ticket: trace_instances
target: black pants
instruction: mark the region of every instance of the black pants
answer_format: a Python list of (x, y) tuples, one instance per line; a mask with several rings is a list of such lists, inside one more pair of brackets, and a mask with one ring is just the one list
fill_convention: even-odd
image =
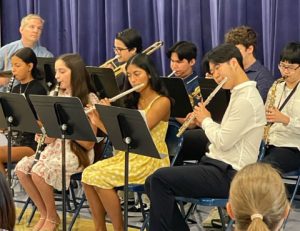
[(175, 162), (176, 167), (177, 166), (182, 165), (184, 160), (196, 160), (199, 162), (203, 156), (204, 156), (207, 151), (207, 146), (209, 142), (209, 141), (203, 129), (199, 128), (197, 129), (186, 130), (183, 134), (184, 138), (181, 150)]
[(147, 178), (145, 186), (151, 203), (150, 216), (150, 231), (182, 231), (189, 230), (188, 226), (185, 222), (175, 200), (175, 196), (192, 197), (196, 198), (205, 197), (228, 198), (230, 183), (236, 171), (229, 165), (223, 162), (208, 158), (209, 157), (204, 156), (199, 165), (183, 166), (178, 166), (167, 168), (162, 168), (156, 171), (154, 174)]
[(278, 169), (283, 173), (285, 173), (297, 170), (300, 168), (300, 152), (297, 148), (285, 147), (280, 147), (272, 146), (272, 145), (267, 148), (265, 156), (262, 162), (266, 162), (272, 164), (272, 166)]

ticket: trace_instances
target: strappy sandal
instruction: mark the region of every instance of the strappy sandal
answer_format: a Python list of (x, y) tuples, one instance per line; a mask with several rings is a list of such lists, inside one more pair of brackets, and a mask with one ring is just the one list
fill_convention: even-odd
[(54, 231), (58, 230), (60, 224), (60, 220), (58, 221), (54, 221), (49, 219), (45, 219), (47, 220), (45, 221), (55, 225), (53, 228), (54, 229), (41, 229), (44, 231)]
[[(44, 224), (46, 219), (42, 217), (40, 218), (39, 219), (39, 220), (35, 226), (33, 227), (32, 231), (37, 231), (41, 230), (41, 229)], [(42, 221), (43, 221), (42, 224), (37, 226), (37, 224), (41, 222)]]

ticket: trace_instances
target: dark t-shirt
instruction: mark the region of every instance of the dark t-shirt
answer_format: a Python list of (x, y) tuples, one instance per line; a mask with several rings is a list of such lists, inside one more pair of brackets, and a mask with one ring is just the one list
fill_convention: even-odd
[[(17, 85), (13, 88), (12, 93), (26, 94), (25, 95), (25, 96), (36, 118), (37, 118), (37, 116), (34, 110), (34, 108), (32, 104), (29, 99), (29, 95), (31, 94), (40, 95), (45, 95), (48, 93), (47, 92), (43, 85), (37, 80), (33, 80), (25, 84), (21, 84), (21, 83)], [(14, 135), (13, 146), (26, 146), (31, 147), (34, 151), (36, 148), (37, 144), (34, 139), (35, 133), (23, 132), (18, 131), (18, 132), (14, 131), (13, 133)]]

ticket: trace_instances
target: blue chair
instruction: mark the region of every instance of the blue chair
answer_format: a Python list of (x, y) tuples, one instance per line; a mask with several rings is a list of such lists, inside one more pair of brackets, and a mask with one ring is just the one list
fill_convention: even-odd
[[(289, 172), (282, 175), (282, 178), (286, 180), (288, 180), (294, 182), (294, 188), (291, 195), (290, 200), (290, 205), (292, 206), (296, 195), (299, 187), (300, 181), (300, 166), (299, 169), (294, 171)], [(266, 148), (266, 146), (264, 142), (262, 142), (261, 146), (261, 150), (262, 154), (260, 156), (259, 161), (263, 161), (262, 160), (265, 154)], [(284, 229), (287, 223), (289, 216), (291, 210), (290, 210), (286, 219), (285, 220), (283, 225), (283, 229)]]
[[(169, 157), (171, 162), (171, 164), (169, 165), (173, 166), (180, 152), (182, 146), (183, 140), (183, 136), (179, 137), (176, 136), (179, 128), (178, 124), (174, 122), (170, 121), (169, 120), (168, 128), (165, 140), (168, 148)], [(128, 187), (128, 191), (130, 191), (136, 193), (137, 195), (138, 202), (140, 206), (143, 219), (143, 223), (140, 229), (141, 231), (147, 229), (148, 231), (148, 227), (149, 215), (145, 212), (142, 199), (142, 194), (145, 194), (144, 184), (129, 184)], [(123, 186), (116, 188), (118, 190), (124, 190)]]
[[(226, 218), (224, 213), (223, 212), (222, 208), (225, 208), (228, 201), (228, 198), (192, 198), (180, 197), (176, 197), (177, 202), (178, 201), (180, 208), (182, 214), (185, 220), (186, 221), (187, 221), (192, 213), (196, 209), (197, 205), (204, 206), (206, 206), (217, 207), (220, 217), (222, 226), (222, 230), (231, 230), (232, 225), (234, 222), (233, 220), (229, 219), (228, 223), (226, 228)], [(260, 145), (258, 159), (257, 161), (260, 161), (263, 157), (265, 153), (265, 143), (262, 141)], [(185, 213), (183, 205), (183, 202), (187, 203), (191, 203), (191, 204), (186, 213)]]

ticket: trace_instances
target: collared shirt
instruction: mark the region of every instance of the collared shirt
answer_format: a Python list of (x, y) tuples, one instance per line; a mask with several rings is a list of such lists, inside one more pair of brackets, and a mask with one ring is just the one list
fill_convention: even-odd
[(249, 79), (257, 82), (257, 87), (260, 94), (263, 99), (264, 103), (266, 101), (267, 95), (268, 92), (275, 79), (274, 78), (269, 70), (265, 67), (257, 60), (249, 67), (245, 71)]
[[(286, 104), (282, 109), (281, 112), (286, 115), (289, 116), (290, 120), (289, 124), (285, 125), (281, 123), (274, 123), (271, 127), (269, 131), (269, 136), (268, 136), (270, 144), (279, 147), (297, 147), (300, 151), (300, 87), (298, 83), (297, 89)], [(274, 106), (278, 108), (280, 107), (292, 90), (293, 89), (288, 89), (285, 85), (285, 81), (277, 85), (276, 89), (275, 104)]]
[[(1, 48), (0, 49), (0, 71), (3, 71), (5, 67), (5, 62), (7, 62), (7, 66), (6, 69), (9, 70), (11, 69), (11, 56), (18, 50), (24, 47), (22, 42), (21, 40), (17, 40), (6, 45)], [(38, 44), (37, 44), (31, 49), (33, 50), (37, 57), (53, 57), (53, 54), (46, 49), (45, 47), (41, 46)], [(6, 91), (5, 90), (6, 86), (0, 86), (0, 92)], [(13, 85), (15, 85), (18, 83), (15, 80), (16, 84)]]
[(211, 143), (209, 147), (209, 152), (205, 154), (211, 158), (219, 160), (231, 165), (235, 170), (239, 170), (248, 164), (256, 162), (259, 152), (259, 148), (263, 133), (263, 128), (266, 123), (265, 112), (263, 102), (256, 87), (256, 83), (253, 81), (248, 81), (235, 86), (231, 91), (231, 96), (229, 104), (222, 120), (221, 124), (216, 123), (210, 118), (205, 118), (202, 123), (202, 127)]

